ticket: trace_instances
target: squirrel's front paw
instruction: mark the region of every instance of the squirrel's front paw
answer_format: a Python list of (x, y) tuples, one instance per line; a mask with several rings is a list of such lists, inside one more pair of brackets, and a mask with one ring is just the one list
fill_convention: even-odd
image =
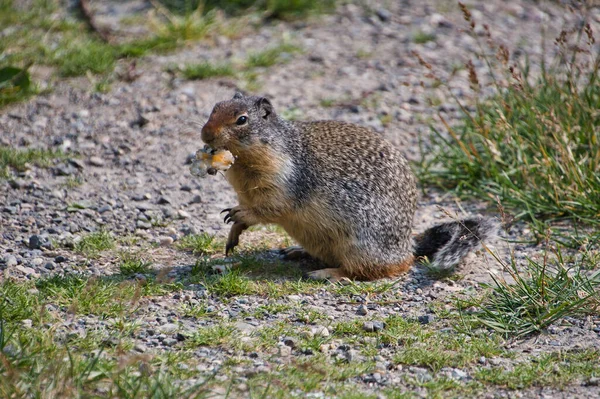
[(222, 213), (227, 212), (224, 218), (224, 223), (247, 223), (250, 219), (249, 217), (250, 213), (248, 209), (239, 205), (232, 208), (227, 208), (220, 212)]
[(231, 229), (227, 239), (225, 252), (226, 256), (238, 245), (239, 241), (239, 237), (244, 230), (249, 226), (243, 223), (234, 223)]

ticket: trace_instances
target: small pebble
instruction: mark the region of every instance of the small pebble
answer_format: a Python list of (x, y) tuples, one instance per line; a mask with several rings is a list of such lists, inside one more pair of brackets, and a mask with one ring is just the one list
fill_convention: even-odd
[(362, 304), (357, 308), (357, 312), (356, 312), (358, 315), (365, 316), (368, 314), (368, 310), (366, 306), (363, 304)]
[(322, 326), (316, 326), (312, 328), (311, 327), (311, 332), (312, 332), (314, 336), (328, 337), (330, 334), (329, 330), (326, 327)]
[(363, 330), (367, 332), (375, 332), (380, 331), (384, 329), (384, 323), (380, 321), (368, 321), (363, 324)]
[(42, 240), (40, 236), (36, 235), (32, 235), (29, 239), (29, 243), (28, 245), (29, 249), (39, 249), (41, 248)]
[(95, 156), (93, 156), (88, 159), (89, 163), (93, 166), (99, 167), (104, 166), (105, 162), (102, 158)]
[(187, 212), (183, 210), (178, 210), (177, 213), (178, 217), (182, 219), (186, 219), (191, 218), (191, 215)]
[(167, 246), (171, 245), (174, 241), (174, 240), (172, 237), (168, 236), (162, 236), (164, 237), (159, 237), (158, 241), (161, 246)]
[(428, 315), (424, 315), (418, 316), (418, 319), (419, 323), (423, 324), (427, 324), (432, 323), (435, 319), (435, 317), (436, 316), (427, 314)]

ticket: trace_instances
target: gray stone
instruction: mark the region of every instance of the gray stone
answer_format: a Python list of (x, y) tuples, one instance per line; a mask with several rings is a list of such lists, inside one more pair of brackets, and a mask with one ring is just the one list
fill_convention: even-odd
[(162, 236), (164, 237), (159, 237), (158, 241), (161, 246), (167, 246), (171, 245), (174, 241), (175, 240), (171, 237), (167, 236)]
[(386, 22), (390, 20), (392, 16), (391, 12), (386, 9), (382, 8), (380, 8), (376, 10), (376, 14), (378, 17), (382, 22)]
[(89, 158), (88, 162), (93, 166), (100, 167), (104, 166), (105, 162), (104, 159), (101, 158), (96, 156), (93, 156)]
[(137, 220), (136, 223), (136, 227), (140, 229), (151, 229), (152, 227), (151, 223), (142, 221), (143, 220)]
[(30, 236), (28, 245), (29, 249), (40, 249), (43, 241), (41, 237), (37, 235), (34, 235)]
[(363, 324), (363, 330), (367, 332), (375, 332), (383, 330), (385, 326), (383, 322), (379, 321), (368, 321)]
[(172, 204), (172, 200), (166, 196), (162, 196), (157, 200), (158, 204)]
[(434, 320), (435, 322), (435, 316), (433, 315), (428, 314), (426, 315), (422, 315), (418, 317), (418, 319), (419, 323), (424, 324), (428, 324), (433, 322)]
[(200, 195), (196, 195), (191, 199), (190, 204), (197, 204), (202, 203), (202, 199)]
[(31, 275), (35, 275), (36, 273), (36, 271), (32, 268), (21, 265), (17, 265), (15, 268), (15, 269), (28, 276)]
[(290, 337), (284, 337), (282, 341), (284, 345), (285, 345), (291, 348), (295, 348), (296, 346), (296, 341), (294, 338)]
[(141, 343), (139, 343), (134, 346), (134, 350), (138, 352), (143, 353), (147, 351), (148, 350), (147, 346)]
[(166, 334), (173, 333), (179, 329), (179, 326), (176, 324), (172, 323), (168, 323), (159, 327), (159, 331), (162, 333)]
[(317, 336), (324, 337), (328, 337), (330, 334), (329, 330), (326, 327), (322, 326), (316, 326), (311, 328), (311, 331), (315, 337), (319, 337)]
[(356, 314), (363, 316), (365, 316), (368, 314), (368, 310), (366, 306), (363, 304), (361, 304), (357, 309)]
[(191, 215), (187, 212), (183, 210), (178, 210), (177, 213), (178, 217), (182, 219), (186, 219), (191, 218)]
[(75, 167), (70, 164), (64, 164), (56, 167), (55, 170), (56, 174), (60, 176), (70, 176), (77, 173), (78, 171)]
[(292, 352), (292, 348), (288, 346), (284, 345), (280, 345), (278, 348), (278, 352), (279, 356), (283, 357), (287, 357), (291, 356)]
[(108, 205), (104, 205), (99, 208), (98, 209), (98, 213), (101, 214), (112, 211), (113, 210), (112, 206)]
[(33, 258), (31, 261), (31, 265), (35, 266), (39, 266), (45, 261), (41, 258)]
[(13, 267), (17, 265), (18, 263), (18, 261), (16, 257), (12, 255), (9, 255), (4, 258), (7, 267)]
[(452, 378), (460, 380), (463, 380), (468, 378), (468, 374), (464, 371), (459, 369), (454, 368), (456, 369), (452, 369), (451, 374)]
[(250, 334), (257, 328), (253, 325), (245, 322), (239, 321), (234, 325), (237, 330), (244, 334)]

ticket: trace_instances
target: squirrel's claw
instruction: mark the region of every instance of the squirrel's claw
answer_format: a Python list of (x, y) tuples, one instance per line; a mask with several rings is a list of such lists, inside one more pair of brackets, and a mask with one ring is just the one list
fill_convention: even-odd
[(225, 252), (226, 256), (239, 244), (239, 237), (244, 230), (249, 227), (245, 223), (241, 223), (237, 222), (239, 223), (234, 223), (230, 231), (226, 244)]
[(227, 242), (226, 245), (225, 251), (225, 255), (228, 256), (230, 251), (234, 251), (232, 250), (238, 245), (239, 241), (239, 240), (234, 241), (236, 242)]
[(227, 213), (224, 218), (224, 223), (228, 224), (231, 220), (232, 222), (231, 218), (232, 214), (231, 215), (232, 208), (225, 208), (227, 209), (223, 209), (220, 213), (221, 214), (225, 212), (227, 212)]
[(244, 208), (238, 205), (237, 207), (224, 209), (221, 213), (226, 212), (228, 212), (227, 213), (224, 218), (224, 222), (227, 223), (245, 223), (247, 222), (245, 218), (246, 213), (247, 213)]

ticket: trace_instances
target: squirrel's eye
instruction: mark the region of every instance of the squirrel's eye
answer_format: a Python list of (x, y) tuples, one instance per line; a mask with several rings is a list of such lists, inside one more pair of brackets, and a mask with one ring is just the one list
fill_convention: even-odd
[(248, 118), (247, 116), (241, 116), (237, 119), (236, 124), (239, 125), (243, 125), (247, 122)]

